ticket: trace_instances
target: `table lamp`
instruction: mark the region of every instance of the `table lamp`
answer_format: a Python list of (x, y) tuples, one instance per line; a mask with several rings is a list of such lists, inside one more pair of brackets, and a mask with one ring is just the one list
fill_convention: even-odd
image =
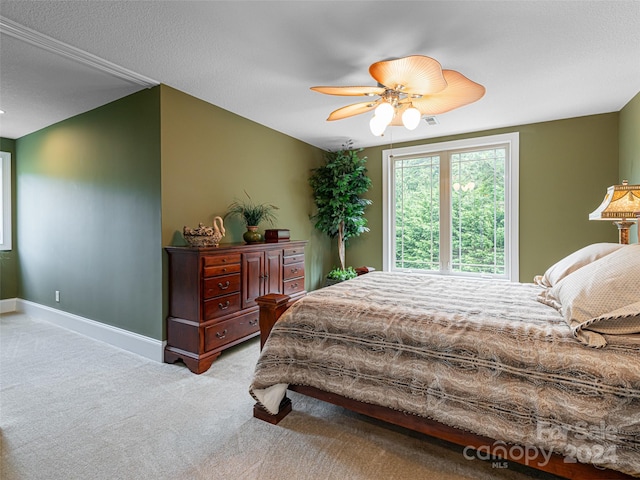
[(589, 220), (606, 220), (613, 221), (617, 226), (619, 230), (619, 243), (624, 244), (629, 244), (629, 228), (633, 223), (638, 221), (640, 209), (640, 185), (629, 185), (625, 179), (621, 185), (615, 185), (608, 187), (607, 192), (600, 206), (595, 210), (589, 214)]

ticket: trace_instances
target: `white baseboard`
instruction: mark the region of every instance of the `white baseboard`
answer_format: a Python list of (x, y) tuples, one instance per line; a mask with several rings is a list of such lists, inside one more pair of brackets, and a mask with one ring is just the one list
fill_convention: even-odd
[(16, 305), (17, 299), (15, 298), (11, 298), (13, 299), (6, 299), (0, 300), (0, 314), (5, 313), (13, 312), (16, 311)]
[(14, 299), (15, 310), (49, 322), (62, 327), (137, 354), (158, 362), (163, 362), (165, 342), (79, 316), (22, 299)]

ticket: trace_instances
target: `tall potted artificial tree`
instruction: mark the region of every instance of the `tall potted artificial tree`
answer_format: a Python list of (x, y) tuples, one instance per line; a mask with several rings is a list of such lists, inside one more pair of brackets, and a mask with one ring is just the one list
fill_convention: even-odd
[(352, 141), (348, 141), (341, 150), (328, 152), (325, 156), (325, 164), (311, 171), (309, 183), (313, 190), (313, 197), (318, 211), (311, 218), (316, 221), (315, 227), (337, 240), (341, 272), (337, 272), (337, 276), (343, 278), (349, 278), (348, 271), (355, 277), (355, 272), (352, 268), (347, 269), (345, 263), (345, 249), (348, 239), (369, 231), (364, 213), (366, 207), (372, 202), (360, 196), (369, 190), (371, 184), (365, 165), (367, 157), (359, 157), (360, 150), (353, 149)]

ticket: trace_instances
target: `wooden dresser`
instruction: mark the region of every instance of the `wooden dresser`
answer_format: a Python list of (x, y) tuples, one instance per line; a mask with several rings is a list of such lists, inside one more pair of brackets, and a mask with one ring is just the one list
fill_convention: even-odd
[(281, 243), (241, 244), (222, 244), (218, 247), (165, 247), (169, 257), (169, 315), (167, 319), (167, 342), (164, 358), (168, 364), (181, 359), (192, 372), (199, 374), (206, 371), (223, 350), (258, 335), (259, 331), (257, 297), (271, 293), (291, 295), (291, 303), (305, 295), (305, 273), (304, 250), (307, 241), (290, 241)]

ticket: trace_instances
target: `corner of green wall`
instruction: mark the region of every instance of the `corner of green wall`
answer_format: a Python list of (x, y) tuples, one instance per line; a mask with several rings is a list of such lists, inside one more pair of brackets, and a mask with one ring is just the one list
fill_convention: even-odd
[(0, 252), (0, 300), (14, 298), (18, 297), (18, 274), (16, 242), (17, 230), (15, 225), (16, 211), (16, 143), (14, 139), (4, 138), (0, 137), (0, 150), (11, 154), (12, 171), (11, 186), (12, 226), (12, 250)]
[[(16, 143), (19, 159), (16, 170), (18, 214), (17, 219), (19, 261), (18, 266), (19, 296), (24, 299), (153, 338), (162, 339), (161, 292), (160, 195), (160, 122), (159, 87), (143, 90), (20, 138)], [(53, 296), (57, 289), (61, 294), (61, 301), (57, 304)]]
[[(630, 184), (640, 184), (640, 91), (624, 106), (619, 115), (620, 173), (619, 181), (628, 180)], [(630, 242), (634, 243), (638, 242), (638, 226), (631, 228)]]

